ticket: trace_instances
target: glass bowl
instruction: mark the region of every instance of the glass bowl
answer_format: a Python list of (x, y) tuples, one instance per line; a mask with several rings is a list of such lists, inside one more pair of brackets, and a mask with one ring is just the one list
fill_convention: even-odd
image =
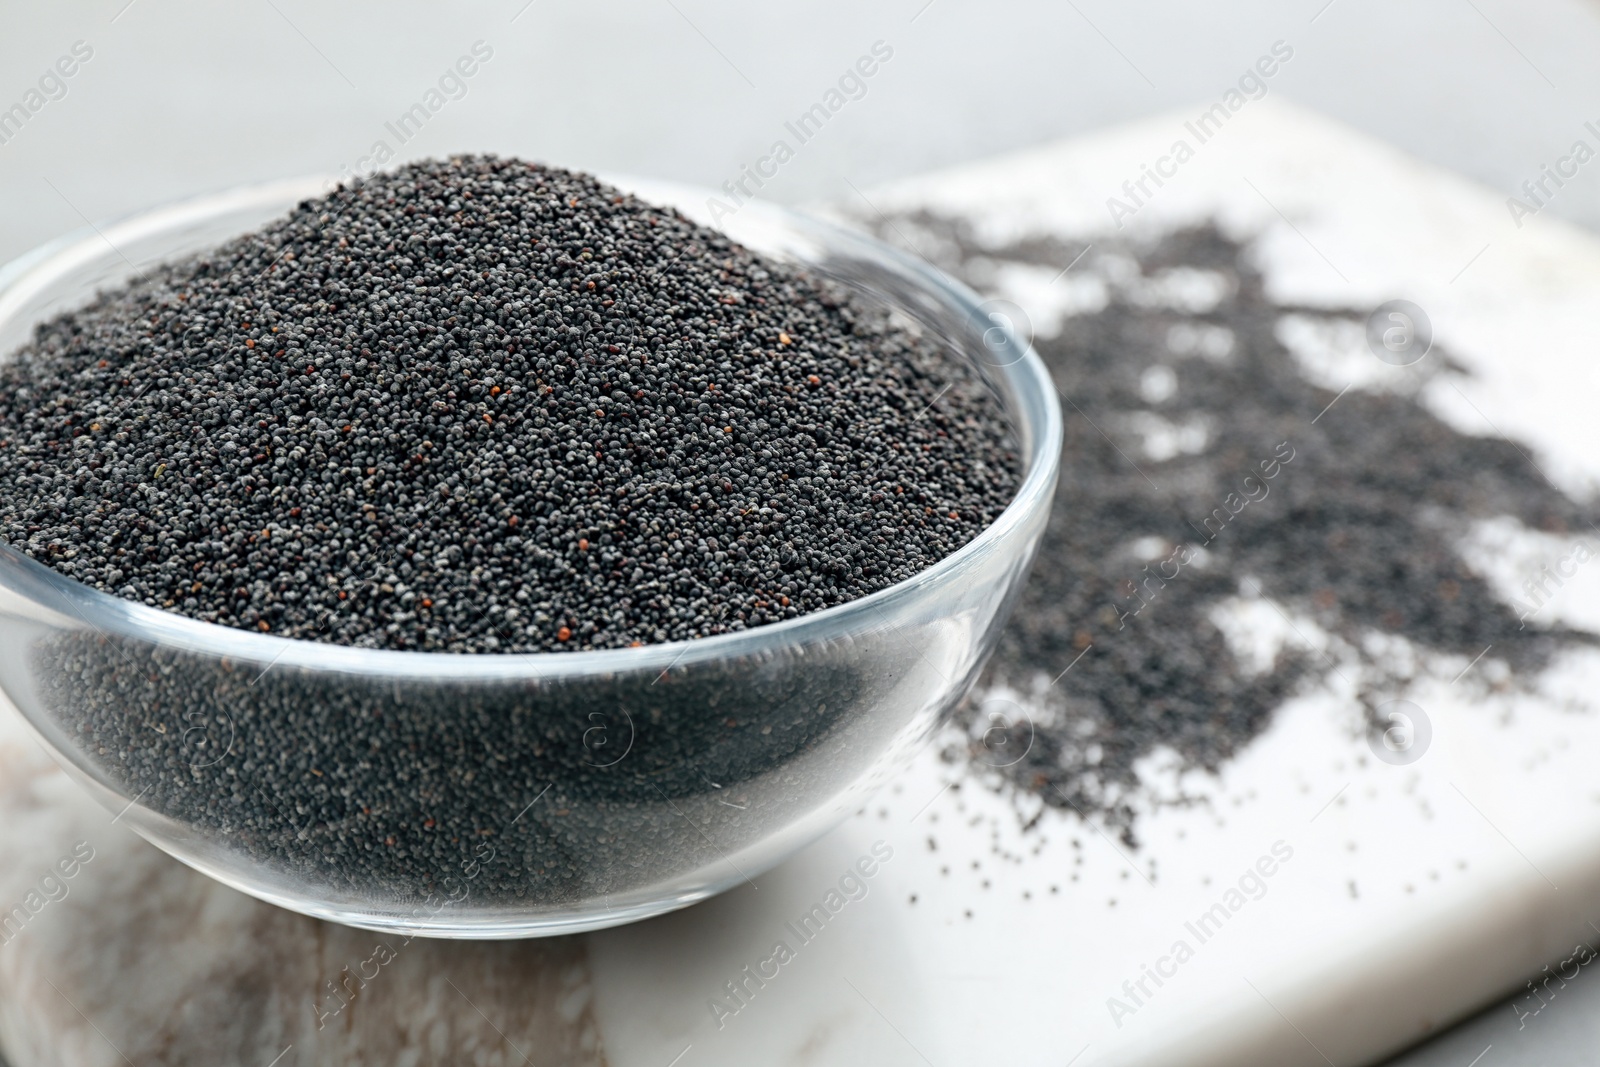
[[(593, 930), (678, 908), (754, 878), (843, 819), (928, 736), (974, 682), (1029, 566), (1052, 501), (1062, 437), (1060, 411), (1048, 373), (1023, 341), (966, 288), (866, 236), (774, 207), (750, 202), (718, 227), (749, 247), (837, 279), (891, 306), (973, 363), (1010, 418), (1024, 470), (1018, 493), (996, 521), (957, 553), (900, 584), (847, 604), (742, 632), (640, 648), (564, 653), (463, 655), (359, 649), (237, 630), (158, 610), (87, 588), (0, 544), (0, 685), (58, 761), (122, 822), (184, 863), (251, 895), (293, 910), (358, 927), (462, 938), (516, 937)], [(161, 260), (210, 248), (279, 216), (330, 186), (314, 178), (246, 188), (145, 213), (59, 240), (0, 271), (0, 354), (10, 354), (40, 321)], [(622, 180), (646, 198), (705, 220), (704, 193)]]

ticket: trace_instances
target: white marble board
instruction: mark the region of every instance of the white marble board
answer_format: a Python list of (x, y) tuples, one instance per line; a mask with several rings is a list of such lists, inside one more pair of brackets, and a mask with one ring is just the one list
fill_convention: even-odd
[[(1396, 767), (1373, 759), (1347, 677), (1294, 697), (1220, 774), (1175, 775), (1158, 755), (1146, 768), (1150, 791), (1205, 799), (1141, 812), (1139, 849), (1053, 808), (1024, 832), (1015, 799), (985, 790), (930, 749), (859, 816), (755, 884), (665, 919), (561, 941), (482, 945), (412, 942), (329, 1026), (314, 1010), (327, 980), (369, 953), (377, 935), (337, 929), (244, 898), (176, 865), (81, 798), (11, 721), (0, 739), (0, 908), (21, 901), (80, 840), (95, 857), (0, 950), (0, 1046), (18, 1067), (47, 1063), (604, 1063), (620, 1067), (775, 1065), (1361, 1064), (1428, 1035), (1600, 934), (1600, 790), (1590, 754), (1600, 750), (1600, 652), (1571, 651), (1541, 677), (1537, 693), (1497, 689), (1494, 649), (1479, 658), (1419, 659), (1411, 698), (1427, 709), (1433, 737), (1422, 757)], [(1577, 499), (1595, 497), (1594, 402), (1600, 391), (1600, 242), (1545, 217), (1514, 222), (1503, 198), (1271, 98), (1248, 103), (1127, 220), (1124, 233), (1154, 233), (1209, 220), (1250, 245), (1275, 299), (1308, 307), (1371, 307), (1400, 296), (1426, 308), (1438, 340), (1470, 371), (1435, 380), (1420, 400), (1462, 433), (1509, 435), (1530, 448), (1528, 477), (1547, 477)], [(1105, 201), (1185, 134), (1185, 112), (865, 193), (874, 213), (929, 208), (964, 218), (995, 241), (1043, 232), (1090, 244), (1119, 231)], [(1569, 553), (1579, 537), (1552, 538), (1507, 522), (1483, 527), (1472, 561), (1509, 599), (1529, 574)], [(1067, 330), (1089, 280), (1016, 277), (1001, 295), (1023, 305), (1038, 331)], [(1356, 337), (1297, 352), (1331, 389), (1386, 389), (1385, 375)], [(1579, 566), (1539, 618), (1600, 633), (1600, 565)], [(1240, 603), (1240, 642), (1300, 643), (1341, 655), (1313, 625)], [(816, 936), (802, 942), (792, 927), (866, 857), (868, 871)], [(759, 984), (747, 979), (781, 940), (791, 956)], [(1220, 902), (1229, 918), (1203, 941), (1193, 923)]]

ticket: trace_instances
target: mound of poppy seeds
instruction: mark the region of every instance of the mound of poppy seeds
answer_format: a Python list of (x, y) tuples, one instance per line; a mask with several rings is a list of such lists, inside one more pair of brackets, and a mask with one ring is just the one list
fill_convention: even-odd
[(287, 218), (203, 256), (162, 268), (45, 325), (0, 375), (0, 537), (64, 575), (131, 600), (224, 625), (347, 645), (450, 652), (517, 652), (624, 647), (738, 631), (844, 603), (905, 580), (966, 544), (1007, 506), (1019, 472), (1001, 413), (975, 373), (958, 358), (837, 285), (751, 253), (714, 232), (574, 172), (473, 156), (415, 164), (302, 204)]

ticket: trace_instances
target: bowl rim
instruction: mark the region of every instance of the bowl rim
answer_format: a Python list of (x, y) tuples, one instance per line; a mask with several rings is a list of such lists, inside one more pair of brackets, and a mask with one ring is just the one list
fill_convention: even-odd
[[(121, 598), (55, 572), (0, 540), (0, 588), (80, 621), (103, 636), (127, 637), (155, 646), (235, 660), (346, 674), (450, 680), (520, 680), (659, 671), (663, 677), (675, 668), (812, 643), (859, 630), (895, 626), (892, 608), (954, 578), (1037, 516), (1053, 501), (1063, 437), (1063, 419), (1052, 378), (1028, 341), (1018, 336), (1010, 321), (988, 317), (978, 294), (930, 264), (839, 223), (764, 201), (748, 201), (738, 209), (793, 231), (819, 235), (833, 247), (844, 246), (901, 274), (985, 331), (998, 328), (1023, 356), (1005, 365), (990, 365), (1013, 393), (1015, 411), (1008, 411), (1020, 436), (1032, 442), (1023, 452), (1025, 474), (1004, 510), (969, 542), (931, 566), (895, 584), (846, 603), (740, 631), (628, 648), (523, 653), (412, 651), (352, 646), (253, 632), (193, 618)], [(291, 203), (332, 190), (335, 179), (319, 176), (253, 184), (196, 196), (73, 230), (0, 267), (0, 322), (46, 284), (81, 265), (104, 256), (106, 246), (253, 207)], [(682, 185), (639, 179), (637, 183), (653, 192), (716, 193)], [(602, 175), (603, 180), (628, 190), (635, 182), (625, 176)]]

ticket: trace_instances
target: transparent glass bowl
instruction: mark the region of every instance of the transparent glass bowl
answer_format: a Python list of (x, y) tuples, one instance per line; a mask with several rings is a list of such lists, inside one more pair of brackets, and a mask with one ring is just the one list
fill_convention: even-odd
[[(597, 652), (462, 655), (366, 650), (240, 631), (137, 605), (67, 579), (0, 544), (0, 685), (65, 768), (132, 829), (185, 863), (233, 887), (286, 908), (356, 926), (434, 936), (486, 938), (567, 933), (622, 923), (687, 905), (756, 876), (843, 819), (920, 744), (970, 687), (1024, 578), (1052, 502), (1061, 442), (1060, 412), (1048, 374), (1029, 348), (967, 290), (870, 238), (766, 205), (748, 204), (720, 227), (749, 247), (843, 281), (903, 312), (979, 368), (1012, 420), (1025, 480), (1000, 518), (960, 551), (909, 580), (853, 603), (747, 631), (686, 642)], [(327, 187), (313, 179), (247, 188), (134, 216), (51, 244), (0, 271), (0, 355), (10, 355), (39, 321), (158, 261), (208, 248), (257, 227)], [(703, 193), (622, 181), (645, 197), (703, 218)]]

